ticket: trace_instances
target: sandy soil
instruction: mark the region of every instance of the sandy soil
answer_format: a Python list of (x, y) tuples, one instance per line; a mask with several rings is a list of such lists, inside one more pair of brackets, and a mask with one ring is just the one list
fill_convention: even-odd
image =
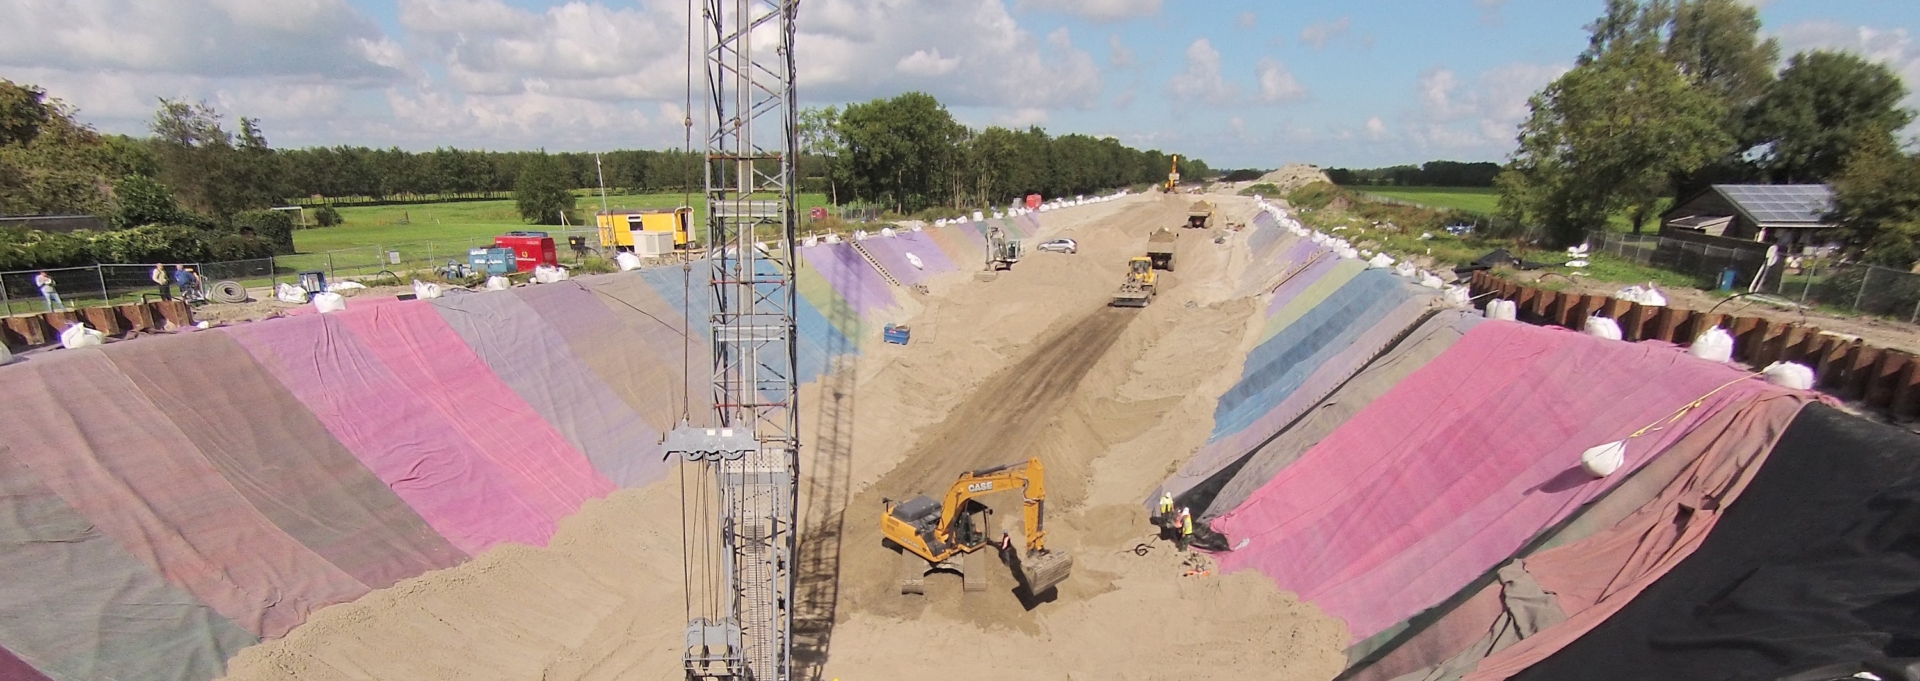
[[(1036, 253), (992, 282), (961, 273), (937, 279), (896, 319), (915, 328), (912, 346), (876, 345), (803, 393), (802, 530), (796, 598), (796, 677), (815, 679), (892, 679), (910, 675), (951, 679), (1330, 679), (1343, 665), (1344, 627), (1254, 574), (1182, 576), (1199, 566), (1152, 537), (1140, 500), (1207, 438), (1215, 399), (1236, 380), (1250, 333), (1259, 323), (1252, 301), (1231, 299), (1232, 275), (1246, 265), (1239, 238), (1216, 244), (1203, 232), (1182, 233), (1175, 274), (1164, 274), (1160, 298), (1143, 310), (1110, 309), (1104, 305), (1151, 229), (1183, 223), (1189, 198), (1146, 195), (1048, 216), (1050, 230), (1079, 240), (1078, 255)], [(233, 661), (229, 679), (551, 679), (678, 678), (684, 592), (680, 565), (677, 480), (595, 501), (564, 522), (550, 548), (502, 547), (458, 568), (432, 573), (351, 603), (328, 607), (286, 638), (249, 648)], [(989, 591), (962, 595), (958, 576), (930, 575), (926, 597), (898, 594), (898, 556), (879, 542), (880, 499), (939, 493), (962, 470), (1037, 456), (1048, 465), (1050, 544), (1075, 556), (1075, 573), (1050, 597), (1022, 603), (1006, 570), (989, 572)], [(1250, 199), (1220, 197), (1225, 221), (1245, 223), (1253, 212)]]

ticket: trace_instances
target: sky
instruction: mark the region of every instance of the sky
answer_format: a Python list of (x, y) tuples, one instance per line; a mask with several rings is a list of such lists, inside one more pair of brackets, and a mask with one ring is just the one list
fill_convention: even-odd
[[(1215, 168), (1269, 168), (1295, 162), (1341, 167), (1374, 167), (1431, 160), (1500, 161), (1509, 153), (1529, 96), (1566, 70), (1586, 43), (1584, 28), (1602, 11), (1602, 0), (1355, 0), (1343, 3), (1139, 0), (802, 0), (796, 51), (802, 106), (827, 106), (922, 90), (937, 96), (967, 125), (1043, 126), (1051, 132), (1112, 136), (1132, 146), (1198, 155)], [(259, 118), (272, 146), (344, 145), (588, 151), (683, 147), (688, 0), (0, 0), (0, 78), (35, 84), (78, 108), (80, 119), (106, 132), (143, 134), (159, 97), (207, 101), (228, 117)], [(1849, 50), (1893, 67), (1913, 89), (1920, 88), (1920, 3), (1912, 0), (1772, 0), (1757, 2), (1767, 34), (1780, 39), (1784, 56), (1814, 48)]]

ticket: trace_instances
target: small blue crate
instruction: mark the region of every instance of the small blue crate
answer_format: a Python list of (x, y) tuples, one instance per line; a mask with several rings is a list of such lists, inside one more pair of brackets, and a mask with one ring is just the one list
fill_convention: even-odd
[(887, 324), (883, 330), (883, 342), (902, 345), (908, 344), (910, 337), (910, 327), (902, 326), (891, 324)]

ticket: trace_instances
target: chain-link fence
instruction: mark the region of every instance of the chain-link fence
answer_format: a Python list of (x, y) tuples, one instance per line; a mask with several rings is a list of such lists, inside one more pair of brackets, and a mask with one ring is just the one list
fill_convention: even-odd
[[(369, 277), (385, 272), (402, 273), (468, 263), (471, 249), (493, 246), (493, 237), (385, 244), (252, 260), (206, 263), (167, 263), (159, 265), (165, 286), (155, 281), (155, 264), (113, 264), (44, 270), (51, 282), (51, 295), (42, 295), (39, 277), (41, 270), (0, 272), (0, 309), (7, 315), (45, 312), (56, 300), (61, 308), (158, 300), (165, 297), (196, 298), (183, 290), (177, 273), (184, 268), (196, 273), (194, 294), (204, 295), (206, 287), (217, 281), (232, 280), (247, 288), (270, 288), (281, 282), (295, 282), (303, 272), (323, 272), (329, 280)], [(578, 261), (598, 251), (598, 230), (582, 227), (544, 231), (555, 240), (558, 257), (563, 264)], [(572, 237), (579, 237), (585, 250), (576, 250), (569, 245)]]
[[(1627, 234), (1608, 232), (1596, 232), (1589, 235), (1588, 244), (1596, 253), (1605, 253), (1628, 261), (1660, 268), (1694, 277), (1696, 286), (1709, 289), (1720, 288), (1747, 289), (1766, 266), (1766, 246), (1758, 243), (1757, 247), (1718, 245), (1702, 241), (1647, 234)], [(1766, 285), (1776, 285), (1779, 272), (1777, 267), (1766, 272), (1762, 282)]]
[(1730, 248), (1652, 235), (1594, 233), (1589, 242), (1594, 251), (1696, 277), (1701, 288), (1770, 294), (1800, 304), (1846, 314), (1865, 314), (1920, 323), (1920, 274), (1870, 265), (1835, 261), (1826, 250), (1777, 256), (1774, 263), (1768, 266), (1763, 245), (1758, 248)]

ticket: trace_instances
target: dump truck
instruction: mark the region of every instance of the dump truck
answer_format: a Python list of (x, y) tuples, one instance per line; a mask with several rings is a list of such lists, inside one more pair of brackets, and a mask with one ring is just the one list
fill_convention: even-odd
[(924, 594), (925, 575), (936, 570), (958, 572), (962, 576), (964, 592), (984, 591), (987, 587), (986, 571), (993, 562), (982, 549), (993, 549), (999, 544), (985, 525), (991, 511), (976, 498), (1004, 491), (1022, 490), (1023, 542), (1017, 547), (1003, 547), (1001, 557), (1030, 596), (1044, 593), (1069, 577), (1073, 562), (1070, 554), (1048, 550), (1046, 545), (1044, 468), (1038, 458), (962, 473), (939, 501), (923, 495), (904, 502), (884, 501), (881, 517), (882, 534), (888, 542), (900, 548), (902, 564), (901, 593)]
[(1153, 259), (1145, 255), (1129, 259), (1126, 280), (1112, 298), (1110, 305), (1116, 307), (1146, 307), (1156, 294), (1157, 277), (1153, 265)]
[(1190, 206), (1188, 220), (1186, 227), (1200, 229), (1212, 228), (1215, 209), (1213, 205), (1206, 201), (1199, 201)]
[(1161, 228), (1156, 230), (1150, 235), (1147, 250), (1147, 255), (1154, 270), (1174, 271), (1175, 247), (1178, 233), (1170, 229)]

